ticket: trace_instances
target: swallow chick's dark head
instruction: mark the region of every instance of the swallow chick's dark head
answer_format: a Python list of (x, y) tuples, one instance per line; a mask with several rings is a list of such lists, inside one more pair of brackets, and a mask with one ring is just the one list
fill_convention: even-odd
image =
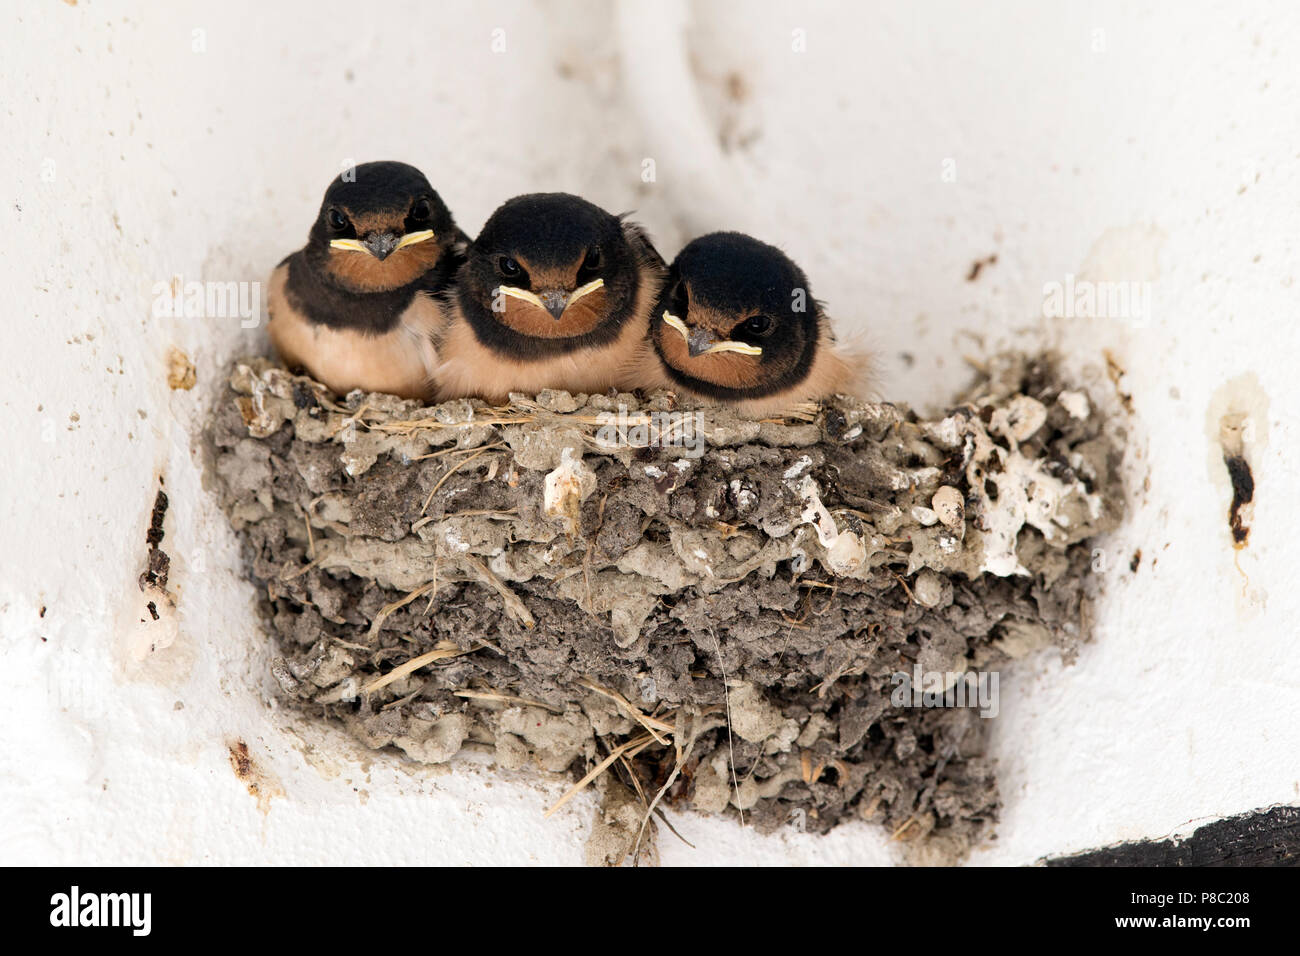
[(448, 208), (420, 170), (403, 162), (384, 161), (361, 164), (337, 176), (327, 189), (305, 251), (309, 262), (341, 287), (356, 293), (383, 292), (407, 286), (432, 269), (464, 240)]
[(742, 233), (720, 232), (699, 237), (683, 248), (670, 268), (667, 284), (651, 317), (650, 336), (670, 381), (689, 392), (719, 401), (746, 401), (798, 389), (811, 372), (824, 331), (823, 317), (802, 270), (780, 250)]
[(565, 193), (528, 194), (509, 200), (495, 211), (472, 244), (457, 283), (460, 308), (479, 342), (502, 355), (515, 358), (563, 354), (612, 342), (635, 311), (638, 295), (650, 271), (662, 267), (640, 228), (579, 197)]

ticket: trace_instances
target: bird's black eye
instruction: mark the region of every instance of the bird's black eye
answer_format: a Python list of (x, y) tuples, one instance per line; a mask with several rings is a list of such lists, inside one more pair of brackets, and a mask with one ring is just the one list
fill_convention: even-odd
[(413, 206), (410, 214), (412, 219), (418, 221), (427, 221), (431, 216), (433, 211), (432, 202), (427, 198), (421, 198)]
[(340, 210), (336, 208), (330, 208), (327, 212), (327, 220), (329, 227), (337, 231), (341, 231), (347, 228), (348, 224), (348, 220)]
[(756, 314), (745, 320), (741, 327), (743, 331), (751, 335), (758, 336), (764, 336), (770, 333), (774, 324), (770, 316), (763, 314)]
[(499, 256), (497, 262), (497, 266), (502, 275), (512, 278), (519, 276), (522, 270), (518, 263), (513, 258), (506, 256)]
[(599, 269), (603, 261), (601, 251), (599, 247), (592, 247), (587, 253), (582, 266), (583, 270), (592, 271)]

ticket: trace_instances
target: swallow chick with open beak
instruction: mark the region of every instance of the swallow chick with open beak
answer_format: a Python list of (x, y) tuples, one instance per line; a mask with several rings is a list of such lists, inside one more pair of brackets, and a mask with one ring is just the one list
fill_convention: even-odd
[(671, 266), (664, 291), (653, 310), (648, 339), (636, 360), (628, 367), (625, 385), (646, 389), (667, 388), (702, 401), (734, 405), (752, 418), (778, 414), (800, 403), (820, 400), (839, 393), (861, 394), (866, 359), (842, 353), (802, 270), (778, 248), (736, 232), (717, 232), (696, 239), (683, 248)]
[(641, 228), (571, 194), (529, 194), (509, 200), (494, 212), (471, 245), (453, 297), (449, 298), (449, 321), (439, 350), (443, 361), (437, 373), (439, 399), (476, 396), (493, 403), (504, 402), (511, 391), (534, 395), (546, 387), (584, 393), (603, 392), (617, 383), (620, 369), (631, 360), (645, 339), (650, 308), (658, 294), (664, 271), (663, 261)]
[(400, 162), (371, 162), (354, 167), (354, 175), (342, 174), (329, 185), (305, 247), (282, 261), (272, 274), (268, 294), (269, 332), (273, 344), (288, 367), (300, 367), (340, 395), (357, 388), (419, 399), (430, 397), (438, 359), (434, 340), (442, 324), (441, 300), (450, 288), (469, 241), (420, 170)]

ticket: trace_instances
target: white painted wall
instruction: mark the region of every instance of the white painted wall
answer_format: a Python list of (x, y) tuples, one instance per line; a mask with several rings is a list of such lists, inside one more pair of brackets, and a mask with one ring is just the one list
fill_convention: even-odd
[[(883, 357), (886, 396), (926, 404), (950, 396), (965, 379), (963, 355), (1043, 341), (1065, 348), (1081, 369), (1112, 349), (1134, 403), (1129, 469), (1137, 489), (1128, 525), (1108, 542), (1102, 637), (1069, 669), (1048, 655), (1004, 676), (996, 745), (1007, 809), (996, 843), (975, 855), (979, 863), (1027, 863), (1044, 854), (1186, 829), (1194, 820), (1300, 798), (1296, 660), (1297, 460), (1296, 210), (1300, 207), (1300, 11), (1285, 3), (813, 3), (386, 3), (376, 18), (360, 4), (57, 4), (32, 0), (1, 12), (0, 219), (6, 240), (0, 271), (12, 382), (2, 395), (0, 663), (11, 685), (0, 701), (0, 862), (579, 862), (590, 810), (582, 800), (544, 825), (539, 816), (563, 785), (470, 768), (431, 773), (368, 753), (278, 710), (266, 677), (267, 651), (231, 533), (204, 487), (194, 441), (224, 363), (264, 342), (236, 318), (152, 319), (151, 287), (161, 279), (256, 280), (303, 239), (325, 184), (348, 159), (402, 158), (422, 166), (470, 233), (504, 197), (540, 188), (577, 191), (614, 210), (637, 209), (669, 258), (693, 232), (724, 226), (751, 230), (794, 254), (844, 328), (864, 333)], [(669, 863), (883, 862), (893, 851), (871, 827), (768, 839), (693, 815), (677, 821), (697, 850), (663, 839)], [(1229, 491), (1206, 419), (1225, 382), (1252, 373), (1257, 504), (1250, 546), (1233, 560), (1225, 519)], [(177, 641), (140, 661), (132, 654), (147, 522), (159, 473), (172, 499), (166, 541), (180, 598)], [(1043, 286), (1067, 276), (1152, 283), (1147, 321), (1043, 319)], [(226, 743), (242, 737), (276, 794), (264, 812), (231, 773)], [(173, 344), (195, 359), (199, 386), (170, 391), (164, 356)], [(971, 262), (996, 252), (998, 262), (967, 283)], [(641, 182), (644, 158), (656, 160), (656, 182)], [(1136, 576), (1126, 570), (1135, 547), (1146, 556)]]

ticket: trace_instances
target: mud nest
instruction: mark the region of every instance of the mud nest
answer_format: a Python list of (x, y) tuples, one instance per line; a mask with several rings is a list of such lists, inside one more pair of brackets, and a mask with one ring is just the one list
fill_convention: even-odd
[(279, 649), (272, 670), (284, 696), (344, 727), (371, 748), (397, 748), (412, 760), (441, 764), (465, 749), (488, 753), (503, 768), (541, 767), (604, 794), (588, 850), (591, 862), (615, 863), (646, 848), (664, 806), (730, 814), (764, 831), (791, 825), (820, 833), (853, 818), (880, 823), (921, 858), (954, 858), (988, 833), (1000, 804), (986, 742), (988, 708), (917, 705), (899, 674), (944, 689), (1052, 644), (1069, 660), (1087, 635), (1092, 580), (1090, 537), (1114, 526), (1119, 516), (1118, 454), (1087, 394), (1064, 386), (1050, 358), (1003, 356), (941, 420), (922, 421), (904, 407), (839, 399), (778, 420), (747, 421), (724, 409), (679, 405), (670, 394), (516, 397), (507, 408), (463, 400), (430, 407), (384, 395), (353, 393), (340, 402), (317, 383), (256, 360), (236, 365), (209, 435), (224, 508), (239, 533)]

